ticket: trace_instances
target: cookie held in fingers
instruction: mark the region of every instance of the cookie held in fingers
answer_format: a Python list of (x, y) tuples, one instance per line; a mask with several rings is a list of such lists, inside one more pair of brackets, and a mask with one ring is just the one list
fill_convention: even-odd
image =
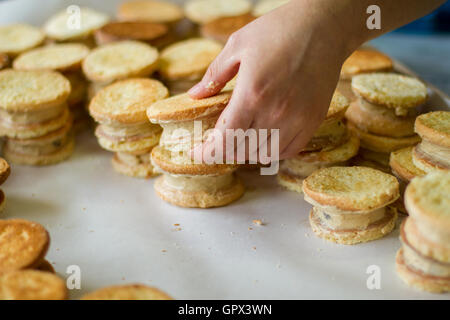
[(25, 220), (17, 219), (0, 220), (0, 274), (15, 270), (35, 268), (41, 264), (48, 249), (50, 240), (48, 232), (40, 224)]
[(172, 300), (174, 299), (162, 291), (158, 289), (139, 284), (132, 284), (130, 285), (113, 286), (100, 289), (86, 295), (82, 297), (82, 300)]

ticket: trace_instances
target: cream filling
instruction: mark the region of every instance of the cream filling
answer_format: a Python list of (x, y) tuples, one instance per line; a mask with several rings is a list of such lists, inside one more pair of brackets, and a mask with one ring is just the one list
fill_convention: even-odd
[(416, 108), (404, 108), (400, 107), (394, 108), (389, 108), (379, 105), (374, 104), (369, 102), (363, 98), (359, 97), (358, 100), (360, 107), (368, 112), (384, 115), (393, 116), (391, 117), (400, 116), (404, 117), (409, 116), (417, 116), (418, 112)]
[(126, 140), (130, 138), (137, 137), (146, 137), (153, 136), (161, 130), (160, 126), (146, 122), (141, 123), (129, 125), (105, 124), (99, 125), (104, 133), (109, 136), (122, 140)]
[(313, 210), (316, 215), (327, 228), (334, 230), (363, 230), (367, 229), (370, 225), (381, 220), (385, 217), (386, 211), (386, 207), (380, 208), (366, 213), (356, 214), (341, 214), (331, 213), (319, 207), (314, 207)]
[(412, 268), (420, 271), (428, 275), (439, 277), (450, 277), (450, 264), (445, 264), (423, 256), (417, 252), (408, 245), (403, 244), (403, 254), (404, 260), (407, 265)]
[(450, 169), (450, 148), (445, 147), (434, 144), (433, 143), (429, 141), (424, 139), (418, 146), (419, 150), (424, 153), (426, 157), (427, 157), (431, 160), (433, 160), (446, 167)]
[(10, 126), (19, 125), (30, 125), (45, 122), (56, 118), (60, 116), (66, 108), (66, 104), (65, 103), (54, 107), (36, 111), (16, 112), (10, 112), (0, 108), (0, 118), (3, 123)]
[[(444, 246), (448, 248), (450, 248), (450, 232), (441, 230), (437, 228), (433, 225), (429, 225), (426, 221), (421, 220), (416, 223), (417, 228), (419, 232), (422, 236), (430, 241)], [(418, 220), (417, 218), (414, 219)]]
[(118, 152), (117, 155), (118, 159), (122, 162), (130, 166), (134, 166), (151, 164), (150, 159), (150, 154), (148, 153), (140, 155), (134, 155), (127, 153), (122, 152)]
[(217, 176), (200, 176), (178, 175), (173, 175), (165, 173), (164, 176), (164, 182), (168, 187), (172, 189), (185, 191), (190, 192), (200, 192), (215, 193), (219, 191), (227, 188), (231, 186), (234, 180), (234, 176), (233, 173)]
[(64, 136), (60, 137), (47, 144), (42, 144), (38, 143), (34, 144), (26, 143), (28, 144), (20, 143), (20, 140), (16, 140), (10, 139), (7, 141), (7, 145), (8, 149), (15, 153), (26, 155), (38, 156), (51, 154), (59, 151), (67, 144), (69, 135)]
[(288, 159), (282, 162), (280, 169), (283, 171), (285, 171), (301, 178), (305, 178), (311, 175), (315, 171), (322, 168), (327, 168), (327, 167), (344, 165), (346, 162), (337, 162), (333, 163), (321, 162), (305, 162), (295, 158), (291, 158), (293, 159)]

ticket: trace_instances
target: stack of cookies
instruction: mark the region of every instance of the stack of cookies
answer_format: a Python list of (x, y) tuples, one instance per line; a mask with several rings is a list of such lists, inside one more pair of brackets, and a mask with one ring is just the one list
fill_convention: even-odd
[(228, 41), (228, 39), (232, 34), (248, 24), (256, 18), (250, 14), (245, 14), (245, 15), (229, 17), (224, 17), (216, 19), (201, 26), (200, 32), (203, 37), (211, 39), (224, 44)]
[(95, 49), (84, 59), (82, 66), (84, 74), (91, 82), (88, 89), (88, 100), (90, 100), (104, 87), (116, 81), (136, 77), (146, 77), (152, 74), (157, 68), (159, 55), (157, 49), (150, 46), (144, 43), (136, 41), (120, 41), (102, 46)]
[(0, 220), (0, 257), (0, 300), (60, 300), (67, 299), (68, 294), (65, 282), (54, 274), (54, 270), (50, 263), (44, 259), (49, 246), (50, 239), (47, 231), (39, 224), (25, 220), (15, 219), (10, 220)]
[(315, 134), (311, 141), (302, 152), (295, 157), (281, 162), (280, 170), (277, 177), (279, 184), (293, 191), (302, 192), (302, 181), (317, 169), (345, 164), (358, 153), (359, 145), (359, 140), (355, 135), (351, 135), (343, 122), (344, 114), (348, 107), (348, 100), (337, 91), (333, 96), (326, 119)]
[(356, 162), (357, 165), (368, 165), (384, 171), (389, 172), (389, 157), (391, 152), (416, 144), (421, 140), (414, 132), (414, 122), (419, 111), (418, 107), (423, 105), (427, 98), (427, 88), (423, 83), (414, 78), (396, 74), (378, 73), (359, 75), (352, 78), (352, 88), (357, 98), (350, 106), (346, 113), (349, 128), (361, 139), (361, 148), (359, 156), (364, 162)]
[(163, 84), (156, 80), (139, 78), (134, 78), (117, 82), (108, 86), (99, 92), (90, 103), (89, 110), (91, 115), (99, 124), (95, 133), (101, 146), (105, 149), (115, 153), (112, 163), (115, 170), (123, 174), (134, 177), (147, 178), (153, 176), (153, 168), (150, 162), (150, 153), (154, 146), (158, 144), (162, 129), (159, 125), (149, 123), (146, 113), (146, 108), (153, 103), (168, 96), (168, 91)]
[(415, 166), (428, 173), (431, 172), (445, 172), (450, 170), (450, 112), (446, 111), (437, 111), (421, 115), (416, 119), (415, 126), (415, 131), (423, 140), (412, 150), (412, 159)]
[(405, 195), (405, 204), (410, 216), (405, 220), (401, 227), (401, 236), (402, 248), (398, 251), (396, 259), (396, 266), (398, 274), (408, 285), (419, 289), (437, 293), (450, 291), (450, 172), (443, 173), (435, 172), (413, 180), (408, 186)]
[(375, 169), (364, 167), (332, 167), (318, 170), (303, 181), (303, 191), (305, 200), (314, 206), (309, 217), (312, 229), (317, 236), (329, 241), (341, 244), (354, 244), (371, 241), (385, 236), (394, 229), (397, 218), (397, 211), (389, 205), (399, 198), (399, 184), (395, 177)]
[(159, 289), (140, 284), (133, 284), (129, 285), (120, 285), (103, 288), (90, 293), (82, 297), (82, 300), (174, 300), (169, 295)]
[(179, 42), (169, 46), (161, 52), (159, 72), (163, 81), (169, 89), (171, 95), (174, 95), (186, 92), (198, 82), (200, 81), (210, 65), (222, 49), (222, 45), (215, 41), (207, 39), (197, 38)]
[[(2, 158), (0, 158), (0, 185), (1, 185), (6, 181), (10, 174), (10, 167), (6, 160), (5, 160)], [(4, 210), (6, 201), (6, 198), (4, 193), (0, 188), (0, 213)]]
[(213, 163), (215, 164), (199, 163), (192, 160), (190, 152), (194, 147), (204, 142), (212, 131), (207, 131), (214, 127), (220, 114), (231, 98), (231, 91), (226, 91), (209, 98), (198, 100), (191, 99), (188, 94), (182, 94), (155, 103), (148, 109), (147, 114), (151, 122), (162, 125), (163, 131), (159, 146), (154, 148), (152, 152), (152, 162), (156, 169), (164, 174), (155, 183), (155, 190), (159, 197), (168, 202), (178, 206), (185, 207), (206, 208), (224, 206), (240, 198), (245, 191), (241, 181), (233, 174), (237, 167), (233, 165)]
[(224, 17), (240, 16), (241, 15), (248, 14), (251, 12), (252, 6), (251, 2), (247, 0), (189, 0), (185, 5), (184, 9), (185, 11), (185, 15), (192, 21), (200, 25), (207, 23), (219, 18)]
[(259, 17), (268, 13), (274, 10), (283, 5), (287, 4), (290, 0), (260, 0), (254, 7), (252, 11), (253, 16), (258, 17)]
[(30, 25), (20, 24), (11, 24), (13, 25), (0, 26), (0, 68), (8, 66), (8, 62), (20, 54), (41, 45), (45, 40), (45, 34), (39, 29)]
[(0, 134), (7, 137), (3, 151), (6, 159), (12, 163), (32, 165), (47, 165), (56, 163), (64, 160), (72, 154), (74, 147), (74, 139), (72, 131), (72, 119), (66, 102), (71, 90), (69, 81), (61, 74), (51, 71), (21, 71), (8, 69), (0, 72)]
[(366, 49), (362, 48), (355, 51), (347, 58), (342, 67), (340, 74), (340, 78), (338, 83), (337, 90), (345, 96), (352, 102), (357, 98), (353, 92), (351, 86), (352, 78), (357, 75), (369, 73), (384, 72), (389, 72), (393, 70), (393, 61), (386, 55), (373, 49)]
[(82, 43), (92, 48), (95, 44), (93, 33), (104, 25), (109, 21), (109, 17), (106, 15), (89, 8), (83, 7), (79, 8), (74, 5), (55, 14), (48, 20), (44, 26), (44, 30), (50, 42), (75, 42)]
[(85, 107), (86, 100), (87, 84), (81, 71), (81, 64), (83, 60), (89, 53), (89, 48), (82, 44), (68, 43), (66, 44), (56, 44), (34, 49), (22, 54), (15, 59), (13, 65), (14, 69), (35, 71), (50, 70), (61, 72), (69, 81), (71, 85), (71, 92), (67, 100), (67, 103), (74, 119), (74, 130), (80, 129), (88, 123), (88, 119)]

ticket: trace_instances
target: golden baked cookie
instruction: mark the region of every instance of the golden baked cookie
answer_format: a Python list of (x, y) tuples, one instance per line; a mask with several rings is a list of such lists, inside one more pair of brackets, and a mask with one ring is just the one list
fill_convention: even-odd
[(360, 139), (361, 143), (361, 147), (373, 151), (383, 153), (391, 152), (410, 146), (412, 146), (420, 142), (420, 137), (416, 135), (409, 136), (407, 137), (397, 138), (375, 135), (364, 131), (360, 129), (354, 124), (349, 120), (347, 124), (349, 129), (355, 133)]
[(385, 72), (393, 70), (393, 62), (391, 58), (384, 54), (380, 52), (375, 50), (363, 49), (359, 49), (355, 51), (347, 58), (342, 67), (340, 75), (341, 79), (350, 79), (357, 74), (379, 72)]
[(123, 153), (116, 153), (112, 159), (112, 165), (114, 170), (119, 173), (127, 176), (139, 178), (150, 178), (158, 174), (154, 172), (150, 159), (150, 152), (142, 155), (135, 155)]
[(33, 270), (20, 270), (9, 272), (0, 276), (0, 300), (64, 300), (68, 299), (68, 293), (65, 282), (64, 280), (53, 274), (48, 272)]
[(4, 183), (7, 179), (9, 177), (11, 170), (10, 166), (6, 160), (0, 157), (0, 185)]
[(412, 160), (412, 153), (413, 147), (408, 147), (392, 152), (390, 155), (390, 161), (389, 163), (391, 167), (394, 174), (401, 179), (408, 182), (414, 178), (418, 176), (422, 176), (426, 174), (423, 170), (420, 169), (415, 166)]
[(0, 26), (0, 52), (4, 53), (13, 57), (14, 57), (25, 51), (29, 50), (42, 44), (45, 38), (45, 34), (38, 28), (29, 25), (23, 24), (12, 24), (10, 25)]
[(183, 10), (175, 4), (166, 1), (144, 0), (135, 0), (133, 1), (127, 1), (122, 3), (117, 10), (117, 19), (124, 21), (141, 21), (157, 23), (173, 24), (183, 19), (184, 15)]
[(450, 111), (434, 111), (436, 112), (431, 112), (418, 116), (415, 123), (415, 131), (421, 138), (439, 146), (450, 148)]
[(53, 70), (63, 72), (78, 70), (81, 68), (81, 62), (89, 53), (89, 48), (83, 44), (71, 43), (66, 44), (55, 44), (34, 49), (22, 54), (15, 59), (13, 64), (14, 69), (21, 70)]
[(139, 284), (133, 284), (129, 285), (114, 286), (108, 287), (97, 290), (82, 297), (82, 300), (174, 300), (170, 296), (158, 289)]
[[(52, 16), (45, 24), (44, 27), (45, 32), (49, 38), (59, 41), (74, 41), (83, 40), (92, 35), (94, 31), (100, 28), (109, 21), (109, 17), (107, 15), (86, 7), (81, 7), (79, 11), (72, 11), (65, 9)], [(74, 14), (79, 14), (79, 25), (73, 18)]]
[(186, 93), (155, 102), (147, 110), (147, 115), (151, 122), (156, 123), (162, 123), (170, 121), (174, 122), (181, 121), (186, 121), (205, 118), (215, 115), (219, 115), (230, 101), (232, 93), (231, 91), (225, 91), (211, 97), (203, 99), (193, 99)]
[(201, 26), (200, 32), (203, 37), (211, 39), (219, 42), (225, 44), (230, 36), (234, 33), (254, 20), (256, 20), (254, 16), (250, 14), (245, 14), (245, 15), (229, 17), (224, 17), (213, 20)]
[(123, 41), (111, 43), (94, 49), (84, 60), (82, 66), (85, 76), (90, 80), (96, 82), (108, 83), (126, 78), (137, 77), (146, 77), (153, 73), (157, 68), (159, 55), (157, 49), (152, 47), (147, 44), (141, 42), (127, 40), (129, 41)]
[(252, 13), (255, 17), (259, 17), (268, 13), (288, 3), (291, 0), (259, 0), (255, 5), (252, 11)]
[(49, 246), (50, 239), (48, 233), (43, 226), (34, 222), (18, 219), (13, 219), (9, 220), (0, 220), (0, 274), (16, 270), (38, 267), (42, 262)]
[(178, 42), (167, 47), (161, 53), (159, 71), (164, 78), (169, 80), (190, 79), (196, 80), (201, 78), (207, 70), (209, 66), (221, 51), (223, 47), (220, 43), (212, 40), (200, 38), (195, 38)]
[(370, 74), (365, 74), (354, 76), (352, 79), (352, 88), (355, 93), (371, 103), (383, 106), (389, 108), (413, 108), (421, 105), (425, 103), (427, 98), (427, 88), (422, 82), (415, 78), (407, 76), (391, 73), (374, 73)]
[(229, 0), (225, 1), (221, 0), (189, 0), (184, 7), (185, 15), (192, 21), (199, 24), (204, 24), (209, 22), (218, 18), (224, 17), (237, 16), (245, 14), (250, 13), (252, 5), (250, 1), (246, 0)]
[(395, 177), (377, 170), (365, 167), (331, 167), (318, 170), (313, 173), (303, 181), (303, 191), (307, 198), (306, 200), (325, 206), (332, 206), (344, 211), (353, 212), (361, 212), (373, 210), (384, 207), (393, 202), (399, 197), (399, 183)]
[(35, 111), (50, 108), (64, 103), (69, 95), (71, 90), (69, 81), (59, 73), (50, 71), (22, 71), (7, 69), (0, 72), (0, 108), (10, 112), (22, 112)]

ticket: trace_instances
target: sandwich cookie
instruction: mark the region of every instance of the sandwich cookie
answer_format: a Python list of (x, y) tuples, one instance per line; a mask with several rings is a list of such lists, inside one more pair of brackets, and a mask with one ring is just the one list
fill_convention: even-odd
[(395, 151), (390, 154), (390, 159), (389, 164), (393, 175), (397, 177), (400, 187), (400, 192), (401, 196), (395, 204), (396, 208), (402, 213), (407, 214), (406, 208), (404, 206), (404, 199), (403, 197), (406, 187), (412, 179), (416, 177), (425, 175), (426, 173), (422, 170), (415, 166), (412, 160), (412, 153), (413, 147), (409, 147)]
[(121, 41), (112, 43), (93, 49), (83, 62), (82, 68), (85, 75), (92, 83), (89, 93), (90, 99), (103, 88), (109, 84), (119, 80), (136, 77), (146, 77), (152, 74), (157, 69), (159, 55), (157, 49), (141, 42), (135, 41)]
[[(427, 96), (427, 88), (423, 83), (414, 78), (396, 74), (382, 73), (372, 73), (368, 74), (357, 75), (352, 78), (352, 88), (357, 98), (351, 104), (346, 113), (346, 117), (348, 121), (348, 127), (361, 139), (361, 149), (369, 152), (361, 153), (360, 158), (377, 163), (382, 167), (388, 169), (389, 154), (394, 151), (417, 144), (421, 139), (414, 132), (414, 121), (418, 112), (417, 108), (425, 103)], [(379, 153), (378, 157), (374, 153)]]
[(261, 0), (257, 2), (252, 11), (252, 15), (256, 17), (259, 17), (268, 13), (288, 3), (291, 0)]
[[(10, 174), (10, 167), (6, 160), (0, 157), (0, 185), (4, 183), (6, 181)], [(4, 193), (0, 188), (0, 213), (4, 210), (6, 202), (6, 198)]]
[(57, 276), (49, 272), (34, 270), (19, 270), (6, 273), (0, 276), (0, 300), (64, 300), (68, 299), (68, 291), (64, 280)]
[(221, 51), (223, 47), (220, 43), (208, 39), (196, 38), (179, 42), (165, 48), (161, 53), (159, 72), (163, 80), (168, 87), (171, 95), (183, 93), (187, 91), (202, 79), (209, 66)]
[(82, 297), (82, 300), (172, 300), (174, 299), (159, 289), (139, 284), (133, 284), (129, 285), (112, 286), (100, 289), (86, 295)]
[(394, 176), (366, 167), (331, 167), (316, 171), (303, 181), (303, 191), (305, 200), (313, 205), (309, 218), (311, 226), (316, 235), (326, 240), (341, 244), (355, 244), (375, 240), (385, 236), (393, 230), (397, 217), (397, 213), (395, 209), (389, 206), (399, 198), (399, 184)]
[(47, 231), (40, 224), (29, 221), (17, 219), (0, 220), (0, 251), (0, 275), (11, 271), (25, 269), (33, 269), (39, 267), (42, 263), (49, 246), (50, 239)]
[(191, 149), (205, 141), (214, 127), (220, 114), (228, 103), (231, 97), (231, 91), (225, 91), (215, 96), (204, 99), (197, 100), (190, 98), (188, 94), (183, 94), (156, 102), (146, 112), (151, 122), (159, 124), (163, 127), (160, 145), (152, 150), (151, 159), (155, 168), (164, 174), (155, 183), (155, 191), (163, 200), (178, 206), (185, 207), (206, 208), (224, 206), (240, 198), (245, 191), (241, 181), (233, 174), (238, 166), (218, 163), (212, 164), (202, 163), (198, 164), (193, 161), (190, 154)]
[(224, 44), (228, 41), (228, 39), (232, 34), (248, 24), (256, 18), (250, 14), (245, 14), (245, 15), (230, 17), (224, 17), (216, 19), (201, 26), (200, 32), (203, 37), (211, 39)]
[(252, 6), (251, 2), (247, 0), (229, 0), (225, 1), (221, 0), (191, 0), (186, 3), (184, 8), (185, 14), (190, 20), (200, 25), (204, 24), (219, 18), (223, 17), (227, 17), (238, 16), (250, 13)]
[(397, 272), (401, 279), (411, 286), (423, 290), (440, 293), (450, 291), (450, 196), (450, 172), (434, 172), (422, 177), (414, 178), (405, 191), (405, 205), (410, 215), (402, 225), (401, 234), (402, 248), (397, 252), (396, 263)]
[[(81, 7), (79, 11), (63, 10), (52, 16), (44, 25), (44, 30), (48, 38), (55, 42), (81, 42), (90, 47), (94, 47), (93, 35), (94, 31), (100, 28), (108, 22), (109, 18), (107, 15), (86, 7)], [(73, 21), (73, 15), (75, 14), (79, 15), (79, 22)]]
[(35, 27), (29, 25), (23, 24), (11, 24), (13, 25), (0, 26), (0, 52), (12, 58), (13, 58), (22, 53), (27, 51), (40, 45), (44, 42), (45, 38), (45, 34), (39, 29)]
[(14, 68), (18, 70), (51, 70), (61, 72), (69, 81), (71, 85), (71, 92), (67, 100), (68, 105), (74, 119), (74, 129), (76, 130), (85, 127), (89, 119), (85, 107), (87, 88), (87, 83), (82, 74), (81, 69), (81, 64), (84, 58), (86, 58), (90, 51), (88, 47), (82, 44), (70, 43), (65, 44), (56, 44), (34, 49), (21, 55), (14, 60)]
[(95, 133), (102, 148), (116, 153), (113, 159), (113, 167), (119, 172), (128, 175), (139, 177), (150, 177), (153, 173), (153, 169), (149, 160), (149, 152), (158, 144), (162, 130), (160, 126), (150, 123), (146, 115), (146, 110), (151, 104), (168, 96), (168, 91), (163, 84), (156, 80), (140, 78), (119, 81), (108, 86), (99, 92), (90, 103), (89, 110), (92, 117), (99, 123)]
[(421, 115), (416, 119), (415, 126), (416, 133), (422, 138), (422, 142), (417, 145), (413, 150), (413, 162), (417, 167), (426, 172), (445, 172), (450, 170), (450, 112), (446, 111), (437, 111)]
[(347, 58), (343, 64), (340, 75), (340, 79), (338, 83), (337, 90), (346, 96), (350, 101), (354, 101), (356, 97), (351, 88), (351, 81), (354, 76), (361, 74), (380, 72), (389, 72), (393, 70), (393, 62), (391, 58), (381, 52), (371, 49), (358, 49)]
[(126, 21), (122, 22), (110, 22), (95, 32), (95, 39), (98, 46), (114, 42), (126, 40), (131, 40), (144, 42), (154, 47), (161, 48), (168, 45), (175, 40), (169, 32), (169, 28), (165, 24), (159, 23), (136, 21)]

